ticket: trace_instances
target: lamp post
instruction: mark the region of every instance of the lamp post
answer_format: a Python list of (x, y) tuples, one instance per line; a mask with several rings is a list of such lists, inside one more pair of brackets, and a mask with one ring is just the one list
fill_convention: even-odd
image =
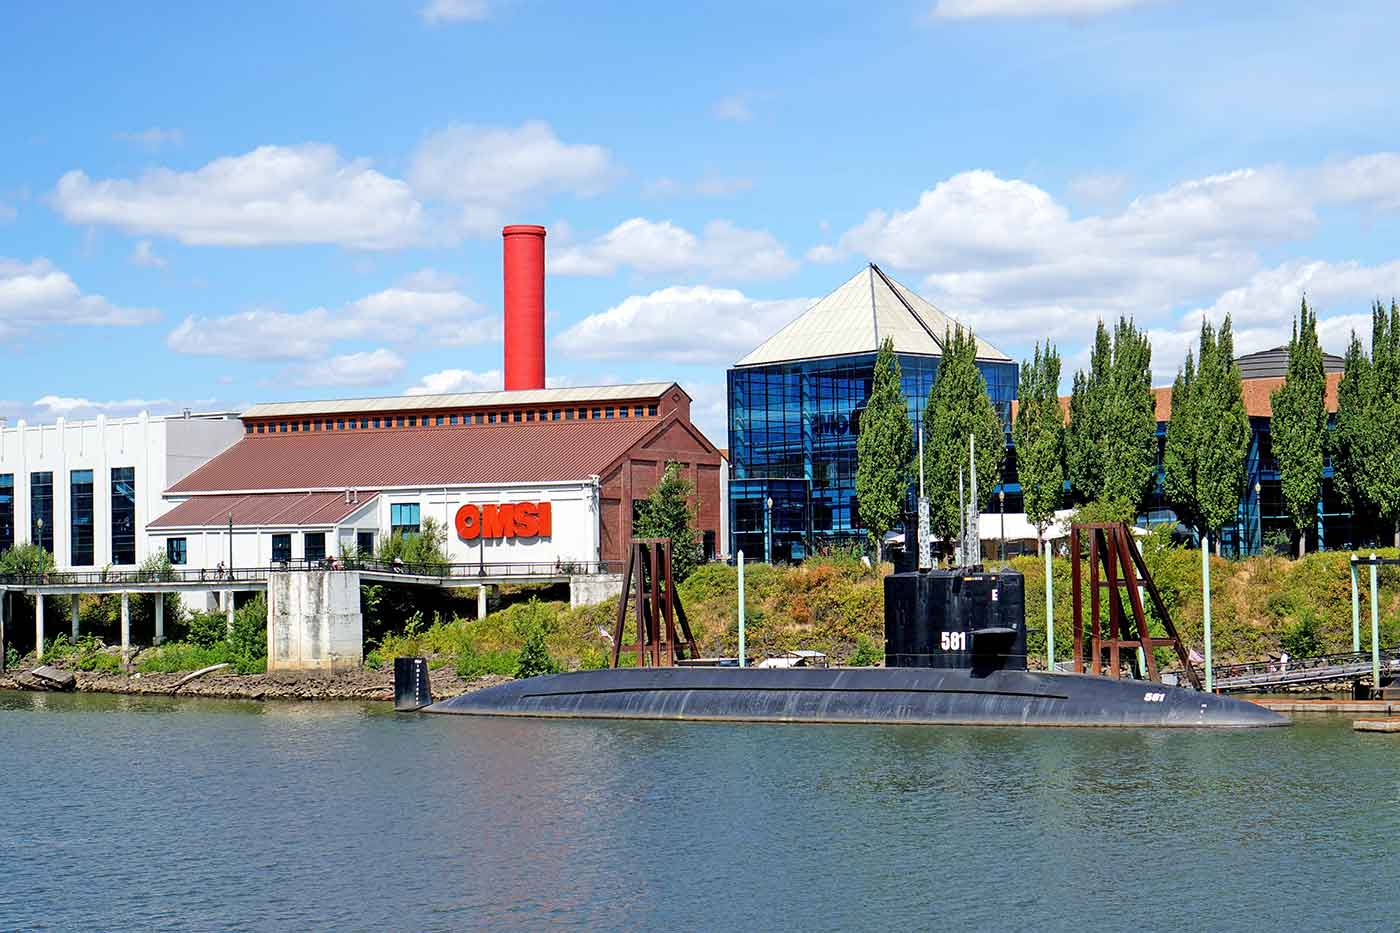
[(227, 518), (229, 556), (228, 565), (229, 577), (232, 577), (234, 561), (233, 524), (233, 518), (231, 510)]
[(1004, 564), (1006, 560), (1005, 535), (1005, 491), (1002, 489), (998, 491), (998, 496), (1000, 519), (1000, 537), (999, 544), (1000, 560)]
[(1253, 487), (1255, 496), (1256, 523), (1258, 530), (1257, 538), (1258, 542), (1257, 550), (1262, 549), (1262, 505), (1260, 497), (1261, 489), (1260, 481), (1256, 480)]
[(772, 516), (773, 498), (770, 496), (765, 499), (765, 563), (772, 564)]

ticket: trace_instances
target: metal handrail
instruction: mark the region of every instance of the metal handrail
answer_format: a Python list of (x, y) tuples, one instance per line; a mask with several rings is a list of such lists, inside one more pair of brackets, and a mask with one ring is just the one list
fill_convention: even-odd
[(0, 585), (28, 587), (182, 583), (236, 584), (245, 583), (264, 583), (273, 572), (303, 572), (333, 570), (352, 570), (450, 580), (478, 578), (517, 577), (551, 577), (613, 573), (621, 572), (620, 562), (610, 561), (583, 562), (577, 561), (431, 564), (388, 561), (366, 558), (282, 561), (269, 566), (241, 568), (139, 570), (53, 571), (41, 573), (0, 574)]

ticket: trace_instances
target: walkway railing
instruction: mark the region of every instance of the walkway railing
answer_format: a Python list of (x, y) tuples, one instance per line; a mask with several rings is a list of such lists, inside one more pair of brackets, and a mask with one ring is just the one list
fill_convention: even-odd
[(66, 587), (174, 584), (238, 585), (265, 583), (271, 573), (337, 570), (350, 570), (452, 581), (552, 578), (622, 572), (621, 562), (585, 562), (573, 561), (436, 564), (368, 559), (336, 559), (283, 562), (268, 566), (204, 569), (125, 570), (111, 569), (88, 571), (54, 571), (43, 573), (0, 574), (0, 585), (24, 588), (58, 586)]
[[(1333, 654), (1304, 658), (1294, 658), (1254, 662), (1217, 667), (1215, 671), (1215, 686), (1222, 691), (1297, 685), (1349, 679), (1372, 672), (1373, 654), (1368, 651)], [(1380, 668), (1385, 671), (1400, 669), (1400, 647), (1379, 651)]]

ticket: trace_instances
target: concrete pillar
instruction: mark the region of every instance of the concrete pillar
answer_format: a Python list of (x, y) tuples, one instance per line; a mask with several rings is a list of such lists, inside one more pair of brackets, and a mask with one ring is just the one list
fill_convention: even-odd
[(7, 633), (6, 629), (9, 598), (9, 591), (0, 589), (0, 673), (6, 670), (5, 656), (8, 649)]
[(487, 614), (487, 588), (484, 584), (478, 587), (478, 595), (477, 616), (478, 620), (484, 619)]
[(157, 647), (162, 644), (164, 640), (164, 594), (157, 593), (153, 595), (155, 599), (154, 610), (154, 643)]
[(126, 591), (121, 596), (121, 652), (123, 666), (129, 664), (130, 656), (130, 620), (129, 595)]
[(36, 659), (42, 662), (43, 658), (44, 632), (44, 598), (42, 594), (36, 594)]
[(79, 637), (80, 619), (80, 597), (75, 593), (70, 599), (71, 631), (71, 635), (72, 641), (76, 643)]
[(335, 673), (358, 669), (363, 660), (363, 621), (359, 605), (359, 573), (342, 571), (271, 573), (268, 584), (268, 670)]
[(226, 616), (226, 632), (231, 636), (234, 626), (234, 591), (226, 591), (223, 596)]

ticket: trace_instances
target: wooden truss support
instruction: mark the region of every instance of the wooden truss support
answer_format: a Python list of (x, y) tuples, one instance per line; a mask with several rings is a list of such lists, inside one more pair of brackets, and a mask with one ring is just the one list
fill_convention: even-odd
[[(1128, 656), (1137, 675), (1153, 682), (1162, 681), (1153, 649), (1166, 646), (1175, 650), (1187, 680), (1197, 689), (1201, 689), (1201, 680), (1125, 523), (1094, 523), (1071, 525), (1072, 598), (1074, 671), (1085, 673), (1087, 656), (1089, 673), (1120, 677), (1124, 648), (1134, 652)], [(1142, 595), (1144, 588), (1167, 637), (1153, 637), (1150, 632)], [(1084, 615), (1082, 557), (1087, 544), (1089, 607), (1088, 629)], [(1139, 649), (1143, 670), (1138, 664)]]
[(620, 666), (624, 634), (630, 607), (635, 627), (634, 647), (638, 666), (674, 666), (678, 660), (698, 657), (698, 650), (672, 576), (672, 544), (670, 539), (635, 539), (629, 550), (622, 593), (619, 599), (613, 642), (612, 667)]

